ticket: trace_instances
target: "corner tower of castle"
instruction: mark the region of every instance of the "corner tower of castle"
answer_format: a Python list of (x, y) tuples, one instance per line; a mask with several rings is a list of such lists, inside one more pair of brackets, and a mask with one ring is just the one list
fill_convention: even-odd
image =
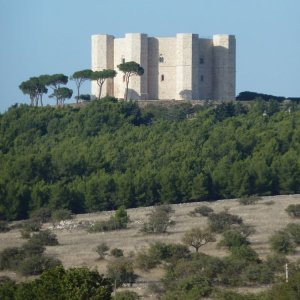
[[(157, 99), (164, 100), (212, 100), (231, 101), (235, 99), (236, 56), (236, 44), (234, 35), (214, 35), (212, 39), (200, 38), (197, 34), (183, 33), (178, 34), (174, 37), (149, 37), (145, 34), (131, 33), (122, 38), (116, 38), (110, 34), (92, 35), (92, 70), (115, 69), (118, 73), (116, 77), (105, 82), (102, 90), (104, 95), (110, 95), (119, 98), (124, 98), (125, 83), (122, 74), (116, 67), (123, 62), (135, 61), (144, 68), (144, 73), (141, 77), (135, 76), (130, 79), (128, 97), (134, 100), (153, 100)], [(95, 82), (92, 82), (92, 94), (96, 96), (99, 88)]]

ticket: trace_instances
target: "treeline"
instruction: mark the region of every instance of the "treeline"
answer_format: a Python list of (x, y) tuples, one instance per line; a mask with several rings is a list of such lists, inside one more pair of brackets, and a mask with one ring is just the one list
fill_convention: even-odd
[(175, 203), (237, 197), (254, 194), (269, 195), (300, 192), (300, 113), (295, 105), (280, 111), (278, 103), (257, 101), (250, 107), (229, 103), (215, 107), (205, 106), (178, 105), (167, 108), (150, 107), (141, 110), (135, 102), (118, 102), (112, 98), (107, 98), (100, 101), (94, 101), (82, 108), (65, 107), (58, 109), (50, 107), (32, 107), (25, 105), (11, 107), (8, 111), (0, 116), (0, 218), (10, 220), (26, 218), (40, 207), (48, 207), (53, 209), (64, 208), (76, 213), (115, 209), (120, 206), (131, 207), (146, 206), (158, 203)]
[(285, 100), (289, 100), (293, 101), (300, 102), (300, 97), (289, 97), (277, 96), (255, 92), (245, 91), (240, 93), (239, 94), (236, 98), (236, 100), (241, 101), (252, 101), (258, 98), (260, 98), (265, 101), (275, 100), (281, 102)]

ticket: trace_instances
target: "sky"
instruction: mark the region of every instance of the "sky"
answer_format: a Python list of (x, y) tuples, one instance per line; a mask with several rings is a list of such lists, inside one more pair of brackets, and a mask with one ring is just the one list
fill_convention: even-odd
[[(300, 97), (300, 0), (135, 0), (0, 0), (0, 112), (4, 112), (14, 103), (29, 103), (28, 96), (22, 94), (18, 86), (30, 77), (45, 74), (63, 73), (69, 76), (79, 70), (91, 68), (91, 35), (105, 33), (120, 37), (127, 33), (137, 32), (146, 33), (150, 36), (174, 36), (178, 33), (197, 33), (201, 37), (209, 37), (215, 34), (235, 34), (237, 42), (237, 84), (236, 93), (244, 91), (252, 91), (288, 97)], [(90, 93), (90, 83), (85, 83), (81, 93)], [(69, 82), (68, 87), (75, 91), (74, 82)], [(53, 104), (54, 100), (45, 98), (44, 103)]]

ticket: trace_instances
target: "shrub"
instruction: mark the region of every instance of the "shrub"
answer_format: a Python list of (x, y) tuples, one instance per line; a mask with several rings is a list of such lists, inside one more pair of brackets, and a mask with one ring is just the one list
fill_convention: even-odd
[(61, 262), (57, 259), (52, 258), (52, 257), (41, 255), (35, 255), (27, 257), (25, 259), (21, 261), (19, 268), (19, 270), (21, 274), (26, 276), (31, 275), (36, 275), (40, 274), (44, 271), (61, 265)]
[(70, 210), (64, 209), (60, 209), (52, 211), (51, 218), (52, 221), (55, 222), (59, 222), (65, 220), (72, 219), (72, 214)]
[(118, 248), (113, 248), (115, 249), (111, 249), (110, 254), (115, 257), (119, 257), (124, 256), (123, 250)]
[(135, 292), (134, 291), (130, 291), (126, 290), (126, 291), (117, 292), (114, 298), (114, 299), (119, 300), (137, 300), (139, 299), (139, 295)]
[(113, 282), (116, 282), (117, 287), (118, 287), (125, 283), (129, 283), (130, 285), (135, 282), (135, 281), (137, 277), (133, 269), (133, 264), (130, 260), (123, 258), (118, 258), (118, 259), (110, 263), (107, 267), (107, 276), (112, 279)]
[(278, 231), (272, 235), (269, 241), (271, 246), (271, 249), (275, 251), (276, 252), (286, 254), (294, 253), (295, 251), (295, 245), (292, 240), (291, 238), (286, 232), (282, 231)]
[(287, 258), (283, 255), (281, 254), (275, 253), (273, 254), (268, 256), (266, 262), (266, 264), (270, 267), (273, 272), (283, 272), (284, 270), (284, 265), (289, 262), (288, 261)]
[(150, 255), (149, 253), (145, 251), (142, 251), (138, 253), (135, 259), (135, 266), (140, 269), (147, 271), (150, 269), (155, 268), (160, 262), (159, 258), (158, 258), (155, 256)]
[(242, 245), (238, 247), (234, 247), (230, 248), (230, 250), (232, 257), (236, 258), (249, 262), (259, 262), (259, 257), (255, 250), (253, 249), (248, 245), (242, 244), (244, 245)]
[(37, 220), (38, 221), (42, 223), (46, 223), (46, 222), (50, 221), (51, 217), (52, 211), (50, 208), (42, 207), (37, 210), (33, 211), (33, 213), (31, 215), (31, 219)]
[(30, 239), (31, 242), (34, 243), (39, 244), (43, 246), (52, 246), (57, 245), (59, 244), (57, 239), (56, 235), (49, 230), (43, 230), (45, 231), (41, 231), (38, 233), (33, 235)]
[(179, 244), (175, 244), (173, 243), (167, 244), (159, 242), (154, 242), (156, 243), (152, 244), (148, 250), (149, 255), (156, 258), (160, 260), (164, 260), (168, 262), (173, 262), (178, 260), (179, 259), (185, 258), (189, 257), (190, 253), (189, 249), (185, 245)]
[(0, 234), (2, 232), (6, 232), (10, 230), (9, 226), (8, 228), (8, 223), (5, 221), (1, 221), (0, 219)]
[(106, 243), (102, 242), (104, 243), (101, 243), (101, 244), (97, 246), (96, 251), (99, 255), (99, 259), (104, 259), (105, 255), (106, 255), (108, 250), (109, 250), (109, 248)]
[(265, 264), (252, 264), (247, 267), (243, 273), (242, 277), (244, 282), (250, 282), (260, 284), (268, 284), (273, 283), (275, 278), (273, 270), (267, 265)]
[(40, 221), (37, 219), (30, 219), (28, 220), (27, 220), (22, 223), (21, 232), (21, 236), (24, 238), (29, 238), (32, 232), (37, 232), (41, 229), (42, 225)]
[(25, 256), (25, 255), (24, 251), (20, 248), (14, 247), (8, 247), (10, 248), (6, 248), (1, 252), (0, 253), (0, 270), (10, 269), (11, 270), (17, 270), (18, 267), (20, 263)]
[(228, 247), (229, 249), (233, 247), (239, 247), (243, 245), (249, 245), (250, 243), (247, 239), (246, 237), (245, 237), (239, 232), (235, 230), (228, 230), (223, 233), (223, 238), (219, 243), (218, 245), (221, 246)]
[(239, 225), (243, 223), (242, 219), (239, 216), (228, 213), (225, 211), (223, 212), (217, 213), (213, 213), (208, 216), (209, 220), (209, 224), (211, 231), (219, 233), (223, 232), (229, 229), (232, 225), (237, 224)]
[(243, 197), (238, 200), (241, 205), (253, 205), (257, 203), (258, 201), (262, 200), (262, 198), (258, 196), (255, 195), (251, 196)]
[(199, 214), (203, 216), (209, 216), (212, 212), (213, 214), (213, 209), (205, 205), (201, 205), (203, 206), (196, 207), (191, 213), (192, 215)]
[(299, 224), (292, 223), (288, 224), (285, 230), (290, 236), (295, 244), (299, 245), (300, 243), (300, 224)]
[(21, 248), (24, 252), (26, 257), (31, 256), (36, 256), (44, 254), (45, 248), (42, 244), (38, 243), (35, 241), (30, 240), (24, 244)]
[(300, 204), (292, 204), (288, 206), (285, 210), (288, 214), (290, 216), (294, 218), (299, 218), (300, 216)]
[(144, 223), (142, 230), (143, 232), (150, 233), (164, 233), (166, 232), (168, 227), (175, 225), (175, 222), (170, 219), (170, 215), (173, 211), (170, 205), (162, 205), (154, 208), (154, 209), (150, 214), (148, 220), (148, 222)]

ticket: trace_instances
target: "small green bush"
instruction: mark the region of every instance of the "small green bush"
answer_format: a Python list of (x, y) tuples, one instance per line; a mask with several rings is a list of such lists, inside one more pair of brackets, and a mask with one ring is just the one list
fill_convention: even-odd
[(139, 295), (135, 292), (134, 291), (130, 291), (126, 290), (126, 291), (117, 292), (115, 298), (113, 299), (120, 300), (137, 300), (139, 299)]
[(292, 223), (288, 224), (285, 230), (290, 236), (295, 244), (298, 245), (300, 245), (300, 224), (299, 224)]
[(124, 253), (122, 249), (117, 248), (113, 248), (112, 250), (111, 248), (110, 254), (115, 257), (119, 257), (124, 256)]
[(142, 251), (138, 253), (135, 259), (135, 266), (140, 269), (146, 271), (147, 271), (156, 267), (160, 262), (159, 258), (156, 257), (151, 255), (147, 252), (146, 251)]
[(49, 230), (43, 230), (38, 233), (34, 234), (30, 239), (30, 242), (42, 245), (43, 246), (54, 246), (59, 244), (57, 239), (56, 235)]
[(45, 247), (39, 243), (38, 243), (34, 241), (30, 240), (23, 244), (24, 245), (20, 248), (24, 251), (26, 257), (31, 256), (35, 256), (42, 255), (44, 253), (45, 249)]
[(288, 215), (294, 218), (300, 218), (300, 204), (292, 204), (288, 206), (285, 211), (289, 214)]
[(266, 264), (251, 264), (245, 269), (242, 276), (243, 276), (243, 281), (247, 283), (250, 282), (250, 283), (265, 284), (269, 284), (273, 283), (275, 278), (273, 270)]
[(0, 219), (0, 233), (7, 232), (10, 230), (10, 229), (7, 222), (5, 221), (1, 221)]
[(213, 214), (213, 209), (205, 205), (201, 205), (203, 206), (196, 207), (191, 213), (193, 215), (199, 214), (203, 216), (209, 216), (212, 212)]
[(106, 243), (103, 242), (97, 246), (96, 251), (98, 253), (99, 257), (99, 259), (104, 259), (104, 258), (107, 253), (109, 249), (109, 248)]
[(20, 263), (25, 256), (24, 250), (20, 248), (16, 247), (9, 247), (0, 252), (0, 270), (4, 270), (8, 269), (9, 270), (17, 270), (18, 267)]
[(288, 261), (286, 257), (282, 254), (274, 253), (274, 254), (267, 256), (266, 263), (270, 268), (273, 272), (284, 272), (284, 267), (287, 262), (288, 264)]
[(52, 222), (58, 222), (66, 220), (72, 219), (72, 212), (70, 210), (64, 209), (60, 209), (52, 211), (51, 218)]
[(293, 241), (289, 235), (284, 231), (279, 231), (275, 233), (274, 233), (269, 240), (271, 247), (272, 250), (278, 253), (289, 254), (294, 253), (295, 251), (295, 245), (293, 242)]
[(239, 232), (235, 230), (228, 230), (223, 233), (223, 239), (219, 242), (218, 246), (228, 247), (229, 249), (235, 247), (239, 247), (243, 245), (249, 245), (250, 243), (247, 239), (246, 237), (245, 237)]
[(38, 221), (42, 223), (45, 223), (51, 220), (52, 210), (50, 208), (42, 207), (37, 210), (33, 211), (33, 212), (30, 217), (33, 219)]
[(28, 238), (30, 237), (32, 232), (37, 232), (41, 229), (42, 225), (40, 221), (37, 219), (30, 219), (23, 222), (21, 228), (21, 236), (24, 238)]
[(238, 247), (234, 247), (230, 248), (230, 250), (232, 257), (236, 258), (249, 262), (260, 262), (259, 257), (255, 250), (253, 249), (248, 245), (242, 244), (244, 245), (242, 245)]
[(213, 213), (208, 216), (209, 222), (209, 226), (212, 232), (222, 233), (223, 232), (230, 229), (232, 225), (240, 225), (243, 223), (242, 218), (236, 215), (231, 214), (225, 211), (218, 213)]
[(258, 201), (262, 200), (262, 198), (258, 196), (252, 195), (254, 196), (251, 196), (243, 197), (238, 200), (241, 205), (253, 205), (257, 203)]

